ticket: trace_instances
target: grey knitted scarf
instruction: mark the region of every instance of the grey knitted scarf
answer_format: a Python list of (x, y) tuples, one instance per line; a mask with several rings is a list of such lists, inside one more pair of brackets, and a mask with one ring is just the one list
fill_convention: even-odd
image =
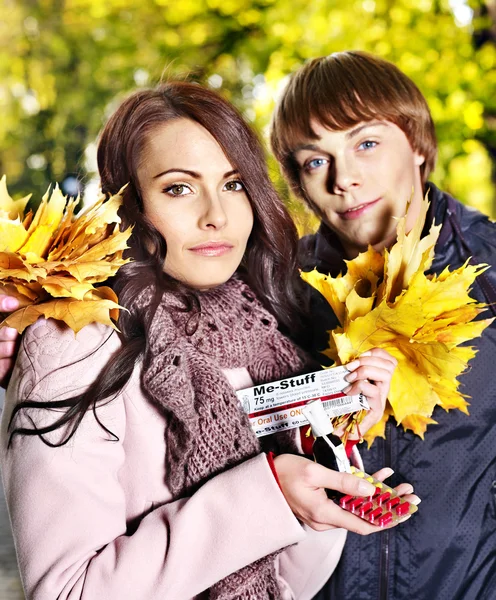
[[(278, 331), (276, 320), (259, 302), (250, 288), (238, 279), (232, 279), (220, 287), (200, 294), (201, 311), (185, 311), (182, 302), (171, 293), (166, 293), (152, 320), (144, 363), (142, 382), (149, 397), (165, 411), (168, 421), (166, 432), (166, 465), (169, 487), (175, 499), (190, 494), (215, 475), (260, 453), (260, 446), (234, 392), (222, 370), (246, 367), (255, 384), (283, 378), (302, 371), (308, 359), (291, 342)], [(280, 600), (281, 596), (275, 573), (275, 554), (261, 559), (218, 582), (208, 591), (211, 600)], [(287, 446), (290, 432), (278, 439)], [(146, 293), (139, 301), (145, 304)]]

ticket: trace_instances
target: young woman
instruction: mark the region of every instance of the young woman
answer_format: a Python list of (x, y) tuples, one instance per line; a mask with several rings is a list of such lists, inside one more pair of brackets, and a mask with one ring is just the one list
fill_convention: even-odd
[[(297, 435), (286, 433), (264, 439), (264, 448), (277, 454), (272, 463), (253, 433), (233, 390), (285, 377), (313, 367), (308, 358), (277, 326), (297, 337), (301, 327), (295, 278), (296, 234), (292, 222), (270, 184), (260, 144), (232, 106), (213, 93), (192, 83), (168, 83), (157, 89), (137, 92), (121, 105), (103, 130), (98, 155), (103, 191), (114, 193), (127, 183), (122, 214), (124, 225), (134, 224), (130, 253), (134, 260), (119, 271), (115, 286), (125, 310), (119, 315), (119, 334), (101, 325), (90, 325), (76, 335), (53, 320), (40, 320), (26, 332), (8, 391), (2, 423), (1, 451), (2, 471), (26, 598), (179, 600), (188, 598), (251, 599), (311, 598), (326, 580), (338, 560), (346, 534), (342, 527), (366, 534), (376, 529), (327, 500), (324, 487), (367, 495), (373, 486), (350, 475), (334, 473), (298, 455)], [(395, 364), (387, 352), (375, 351), (350, 365), (351, 392), (364, 391), (373, 407), (368, 423), (380, 418)]]

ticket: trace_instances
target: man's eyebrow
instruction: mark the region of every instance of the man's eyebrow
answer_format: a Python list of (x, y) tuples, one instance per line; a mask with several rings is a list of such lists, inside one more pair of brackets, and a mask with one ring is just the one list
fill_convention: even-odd
[(319, 151), (320, 149), (317, 145), (313, 144), (298, 144), (292, 151), (293, 154), (299, 152), (297, 151), (304, 150)]
[(371, 121), (373, 122), (368, 122), (355, 128), (347, 133), (346, 136), (347, 139), (351, 139), (355, 137), (360, 134), (363, 130), (372, 127), (383, 126), (387, 127), (389, 125), (384, 121)]
[[(346, 139), (351, 139), (357, 136), (364, 130), (371, 127), (375, 127), (382, 126), (387, 127), (388, 123), (384, 121), (371, 121), (363, 124), (353, 129), (346, 134)], [(318, 144), (303, 143), (298, 145), (292, 150), (292, 154), (294, 154), (301, 150), (322, 151)]]

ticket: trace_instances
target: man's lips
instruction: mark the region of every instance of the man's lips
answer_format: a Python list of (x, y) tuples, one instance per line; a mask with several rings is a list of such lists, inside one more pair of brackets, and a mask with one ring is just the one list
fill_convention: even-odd
[(234, 246), (227, 242), (209, 242), (202, 244), (197, 245), (189, 249), (191, 251), (195, 253), (203, 256), (212, 257), (221, 256), (231, 251)]
[(338, 213), (341, 218), (345, 220), (350, 220), (357, 219), (370, 209), (374, 205), (376, 204), (382, 199), (380, 198), (367, 203), (363, 203), (349, 209), (343, 212)]

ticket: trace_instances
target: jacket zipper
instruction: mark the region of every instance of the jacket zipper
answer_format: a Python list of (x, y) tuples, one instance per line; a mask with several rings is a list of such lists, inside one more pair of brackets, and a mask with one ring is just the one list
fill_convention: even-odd
[[(390, 531), (386, 529), (381, 535), (380, 561), (379, 570), (379, 600), (388, 600), (389, 595), (388, 592), (389, 567), (390, 559), (389, 555)], [(392, 451), (391, 428), (390, 422), (386, 422), (386, 437), (384, 447), (384, 460), (383, 465), (391, 467), (392, 461)]]

